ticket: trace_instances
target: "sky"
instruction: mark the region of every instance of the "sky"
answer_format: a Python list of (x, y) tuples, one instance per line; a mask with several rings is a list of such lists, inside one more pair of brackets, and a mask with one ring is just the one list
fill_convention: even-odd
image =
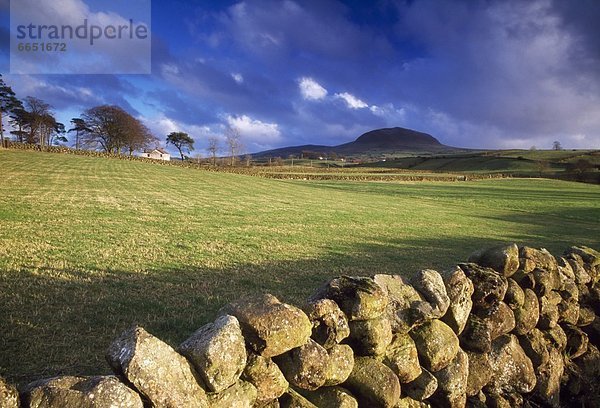
[[(195, 139), (196, 153), (205, 155), (208, 137), (222, 137), (228, 125), (239, 129), (247, 153), (291, 145), (314, 144), (335, 145), (351, 141), (370, 129), (399, 126), (430, 133), (444, 144), (458, 147), (499, 149), (524, 148), (550, 149), (556, 139), (566, 148), (600, 148), (600, 23), (600, 2), (595, 0), (453, 0), (423, 0), (341, 1), (333, 0), (235, 1), (153, 0), (151, 12), (151, 73), (134, 75), (62, 75), (10, 74), (9, 46), (10, 31), (9, 0), (0, 0), (0, 72), (19, 97), (35, 96), (51, 104), (59, 120), (67, 124), (85, 110), (103, 104), (119, 105), (143, 122), (163, 143), (168, 132), (185, 131)], [(38, 13), (77, 9), (99, 7), (99, 0), (39, 0)], [(121, 9), (109, 14), (126, 20), (131, 10)], [(120, 58), (126, 58), (131, 50), (123, 49)]]

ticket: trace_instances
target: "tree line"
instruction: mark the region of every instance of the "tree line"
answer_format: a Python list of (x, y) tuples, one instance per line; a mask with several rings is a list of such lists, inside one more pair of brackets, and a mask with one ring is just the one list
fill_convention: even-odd
[(82, 113), (79, 118), (71, 119), (72, 128), (67, 130), (64, 124), (57, 121), (55, 114), (51, 105), (36, 97), (28, 96), (22, 100), (18, 99), (10, 86), (6, 84), (0, 74), (0, 145), (4, 146), (6, 139), (3, 123), (3, 119), (8, 115), (8, 121), (13, 129), (10, 133), (15, 141), (20, 143), (37, 144), (43, 147), (68, 142), (66, 135), (72, 131), (75, 135), (74, 148), (79, 149), (87, 149), (98, 150), (118, 154), (129, 154), (146, 148), (159, 140), (137, 119), (120, 107), (112, 105), (102, 105), (91, 108)]
[[(78, 150), (83, 149), (100, 150), (108, 153), (132, 155), (135, 151), (141, 151), (159, 145), (159, 139), (139, 120), (120, 107), (113, 105), (101, 105), (86, 110), (78, 117), (70, 120), (71, 129), (66, 129), (64, 124), (57, 121), (52, 106), (40, 99), (30, 96), (20, 100), (10, 86), (6, 84), (0, 73), (0, 146), (5, 146), (7, 138), (4, 131), (4, 118), (8, 115), (8, 121), (13, 129), (9, 132), (15, 142), (48, 146), (69, 142), (66, 135), (73, 134), (73, 147)], [(225, 148), (220, 147), (220, 139), (216, 137), (208, 138), (207, 152), (213, 165), (217, 165), (217, 154), (222, 151), (226, 152), (228, 164), (235, 165), (243, 150), (239, 129), (228, 127), (224, 133)], [(188, 155), (194, 150), (194, 139), (186, 133), (178, 131), (168, 134), (165, 142), (178, 150), (182, 160), (189, 159)]]

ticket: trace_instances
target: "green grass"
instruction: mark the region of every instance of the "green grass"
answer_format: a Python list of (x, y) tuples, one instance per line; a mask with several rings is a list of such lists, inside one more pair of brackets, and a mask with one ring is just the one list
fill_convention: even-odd
[(455, 183), (393, 183), (278, 180), (126, 161), (46, 153), (0, 150), (0, 374), (20, 383), (49, 375), (108, 373), (103, 351), (117, 334), (135, 321), (174, 346), (186, 338), (192, 331), (213, 318), (218, 309), (228, 301), (246, 293), (271, 292), (286, 301), (300, 304), (322, 281), (340, 274), (411, 273), (421, 268), (448, 268), (478, 248), (508, 241), (535, 246), (543, 246), (556, 253), (575, 243), (599, 247), (600, 186), (545, 180), (496, 180)]
[(540, 171), (539, 161), (546, 163), (543, 172), (561, 173), (567, 170), (569, 165), (580, 160), (585, 160), (596, 165), (600, 164), (600, 150), (563, 150), (559, 151), (547, 150), (499, 150), (495, 151), (433, 155), (417, 157), (407, 157), (361, 165), (367, 167), (408, 169), (416, 171), (431, 171), (451, 173), (488, 174), (501, 173), (505, 174), (534, 175), (539, 175)]

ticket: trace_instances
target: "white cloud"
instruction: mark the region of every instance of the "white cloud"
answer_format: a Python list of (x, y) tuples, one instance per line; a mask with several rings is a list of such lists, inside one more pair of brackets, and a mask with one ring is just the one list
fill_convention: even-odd
[(236, 116), (229, 115), (226, 119), (227, 124), (232, 127), (237, 128), (240, 132), (242, 138), (252, 142), (267, 145), (279, 141), (281, 138), (281, 133), (278, 124), (274, 123), (268, 123), (255, 119), (253, 119), (246, 115)]
[(163, 75), (167, 77), (170, 76), (178, 76), (180, 73), (179, 67), (176, 65), (172, 63), (161, 64), (161, 70)]
[(244, 81), (244, 80), (243, 76), (239, 73), (231, 73), (232, 78), (239, 84), (243, 83)]
[(334, 96), (337, 98), (344, 100), (349, 108), (354, 109), (359, 109), (368, 108), (369, 106), (368, 104), (360, 99), (349, 93), (345, 92), (341, 93), (336, 93)]
[(302, 95), (304, 99), (309, 100), (320, 100), (326, 97), (328, 92), (326, 89), (313, 79), (309, 77), (302, 77), (299, 81), (299, 88)]

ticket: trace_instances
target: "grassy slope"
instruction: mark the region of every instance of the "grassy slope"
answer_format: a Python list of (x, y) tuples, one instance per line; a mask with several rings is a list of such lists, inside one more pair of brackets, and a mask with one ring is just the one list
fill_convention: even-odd
[(502, 180), (462, 183), (362, 183), (281, 181), (124, 161), (42, 153), (0, 150), (0, 374), (21, 382), (38, 377), (63, 373), (99, 373), (109, 371), (101, 355), (116, 334), (135, 321), (174, 345), (210, 319), (225, 302), (246, 293), (268, 291), (298, 304), (322, 281), (338, 274), (409, 273), (424, 267), (443, 268), (466, 258), (473, 249), (505, 241), (546, 247), (557, 253), (572, 243), (599, 247), (600, 187), (549, 180)]
[(408, 157), (365, 165), (371, 166), (392, 168), (396, 167), (424, 171), (462, 172), (471, 173), (508, 173), (515, 172), (523, 174), (539, 174), (538, 161), (548, 161), (548, 167), (543, 171), (563, 171), (568, 164), (583, 159), (595, 164), (600, 164), (600, 151), (596, 150), (565, 150), (561, 151), (541, 150), (532, 151), (520, 150), (500, 150), (468, 154), (440, 155), (421, 157)]

